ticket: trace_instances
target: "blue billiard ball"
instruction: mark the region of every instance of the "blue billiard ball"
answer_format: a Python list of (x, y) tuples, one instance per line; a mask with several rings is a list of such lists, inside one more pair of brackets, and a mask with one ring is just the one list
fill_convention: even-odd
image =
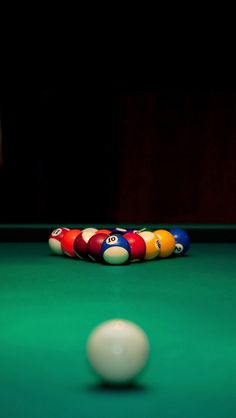
[(129, 259), (131, 250), (128, 242), (122, 235), (114, 234), (115, 235), (111, 235), (106, 238), (102, 245), (101, 250), (102, 257), (105, 262), (109, 264), (117, 265), (126, 263)]
[(187, 232), (184, 230), (180, 228), (172, 228), (168, 231), (175, 237), (176, 243), (174, 253), (176, 255), (184, 255), (189, 250), (190, 244), (190, 238)]

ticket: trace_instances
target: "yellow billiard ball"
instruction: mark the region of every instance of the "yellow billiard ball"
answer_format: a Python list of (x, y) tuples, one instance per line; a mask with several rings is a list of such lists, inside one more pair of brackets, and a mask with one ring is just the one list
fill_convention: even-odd
[(159, 257), (161, 258), (165, 258), (168, 257), (174, 252), (176, 243), (174, 236), (168, 231), (163, 229), (158, 229), (153, 232), (156, 237), (158, 238), (160, 245)]
[(144, 256), (144, 260), (150, 260), (154, 259), (159, 255), (160, 247), (158, 238), (153, 232), (149, 231), (144, 231), (137, 233), (144, 239), (146, 246), (146, 251)]

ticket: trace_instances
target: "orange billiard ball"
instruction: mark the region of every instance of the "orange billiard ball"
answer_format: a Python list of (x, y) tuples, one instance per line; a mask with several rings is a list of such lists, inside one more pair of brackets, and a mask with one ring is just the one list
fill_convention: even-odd
[(76, 238), (81, 232), (81, 230), (79, 229), (70, 229), (72, 230), (68, 231), (62, 239), (61, 244), (64, 255), (65, 254), (70, 257), (76, 257), (76, 254), (74, 248), (74, 242)]

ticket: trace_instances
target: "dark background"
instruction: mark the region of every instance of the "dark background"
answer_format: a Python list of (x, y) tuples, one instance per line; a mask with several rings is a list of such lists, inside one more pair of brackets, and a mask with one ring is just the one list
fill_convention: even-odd
[(93, 86), (81, 83), (77, 85), (26, 85), (1, 89), (1, 109), (3, 148), (3, 164), (0, 169), (0, 223), (20, 222), (57, 223), (208, 223), (236, 223), (236, 88), (182, 88), (143, 86), (116, 85), (102, 82)]

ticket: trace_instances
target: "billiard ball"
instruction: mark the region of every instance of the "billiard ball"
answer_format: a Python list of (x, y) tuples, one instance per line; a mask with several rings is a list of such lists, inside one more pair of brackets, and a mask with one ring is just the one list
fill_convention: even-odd
[(114, 235), (123, 235), (128, 232), (128, 229), (119, 227), (115, 227), (117, 228), (113, 228), (111, 231), (111, 234)]
[(51, 233), (48, 242), (50, 248), (53, 253), (57, 255), (62, 255), (64, 254), (62, 249), (61, 242), (61, 241), (64, 236), (69, 230), (68, 228), (63, 227), (55, 229)]
[(119, 235), (109, 235), (105, 240), (102, 245), (101, 249), (102, 257), (105, 262), (109, 264), (118, 265), (126, 263), (129, 259), (130, 253), (130, 246), (128, 242), (123, 236)]
[(187, 232), (187, 231), (184, 230), (180, 228), (171, 228), (169, 231), (175, 238), (176, 243), (174, 253), (176, 255), (182, 255), (186, 254), (189, 249), (190, 245), (190, 238)]
[(108, 234), (106, 233), (101, 233), (101, 232), (93, 235), (89, 240), (87, 246), (87, 256), (93, 261), (98, 261), (96, 262), (102, 261), (102, 257), (101, 248), (104, 241), (108, 236)]
[(157, 229), (159, 230), (155, 230), (154, 233), (158, 238), (160, 244), (160, 248), (159, 257), (161, 258), (165, 258), (170, 256), (174, 252), (175, 248), (175, 239), (173, 235), (169, 232), (167, 230), (161, 229)]
[(123, 236), (128, 242), (130, 246), (130, 261), (133, 262), (138, 261), (144, 259), (144, 258), (146, 251), (146, 245), (144, 239), (139, 234), (132, 232), (128, 232)]
[(76, 257), (76, 254), (74, 250), (74, 241), (76, 238), (81, 232), (81, 230), (79, 229), (72, 229), (66, 233), (63, 237), (61, 241), (61, 243), (62, 249), (64, 254), (70, 257)]
[(153, 232), (149, 231), (145, 231), (137, 233), (144, 239), (146, 245), (146, 249), (145, 253), (144, 260), (151, 260), (157, 258), (160, 250), (159, 241), (157, 237)]
[(96, 234), (97, 230), (96, 228), (86, 228), (81, 231), (81, 232), (76, 238), (74, 241), (74, 250), (78, 258), (85, 259), (87, 258), (87, 245), (89, 240), (92, 236)]
[(114, 385), (121, 385), (128, 384), (135, 381), (138, 376), (144, 369), (148, 362), (150, 347), (148, 337), (141, 327), (131, 321), (120, 319), (114, 319), (102, 323), (95, 328), (89, 336), (86, 349), (88, 362), (92, 368), (102, 381)]
[(99, 229), (96, 231), (96, 235), (98, 233), (105, 233), (106, 235), (110, 235), (111, 234), (111, 230), (107, 229)]
[(111, 230), (111, 234), (114, 235), (114, 234), (117, 235), (123, 235), (130, 232), (139, 232), (139, 231), (133, 228), (128, 228), (116, 227)]

